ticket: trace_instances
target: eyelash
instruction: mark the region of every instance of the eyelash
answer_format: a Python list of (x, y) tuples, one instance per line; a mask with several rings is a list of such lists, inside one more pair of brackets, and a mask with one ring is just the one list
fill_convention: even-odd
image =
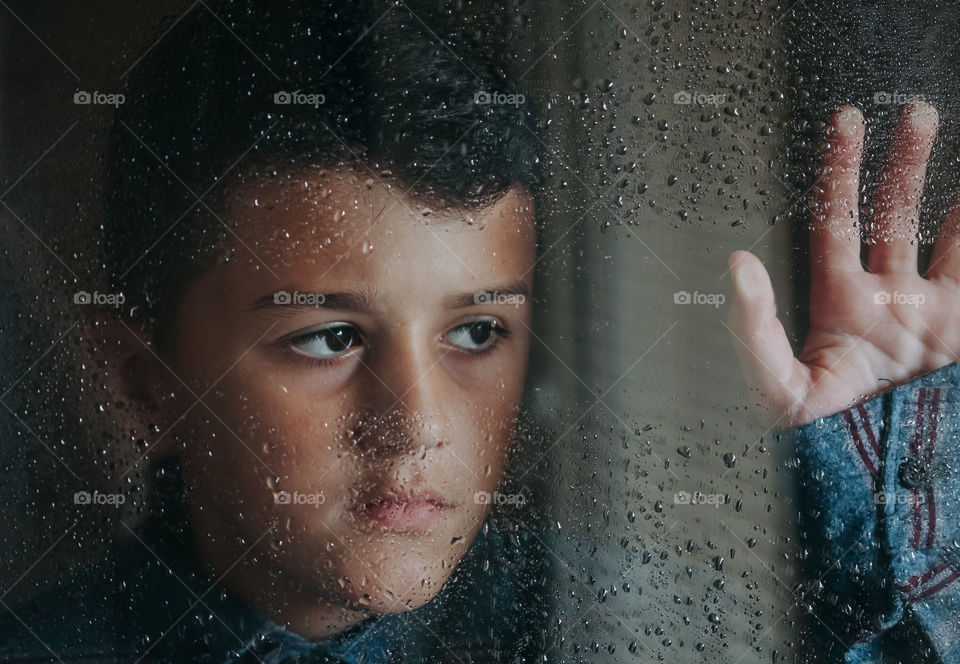
[[(340, 323), (331, 326), (318, 328), (282, 341), (283, 353), (284, 358), (299, 362), (307, 362), (319, 366), (331, 366), (336, 364), (344, 359), (349, 351), (342, 353), (325, 357), (310, 354), (296, 349), (296, 345), (317, 336), (322, 332), (339, 327), (344, 327), (344, 324)], [(364, 340), (358, 329), (354, 327), (361, 341), (361, 345), (363, 345)]]
[[(328, 367), (334, 365), (343, 360), (346, 354), (340, 354), (328, 357), (322, 357), (305, 353), (295, 349), (295, 344), (308, 339), (327, 328), (320, 328), (283, 341), (283, 358), (300, 362), (305, 361), (314, 365)], [(483, 356), (499, 347), (501, 341), (510, 337), (511, 332), (495, 319), (480, 319), (466, 322), (453, 328), (455, 330), (465, 326), (481, 322), (493, 322), (493, 337), (491, 343), (483, 349), (476, 350), (454, 347), (459, 351), (467, 353), (475, 357)]]
[(292, 344), (297, 339), (292, 339), (289, 343), (284, 345), (283, 358), (297, 362), (306, 362), (314, 365), (327, 367), (334, 365), (343, 360), (344, 355), (340, 355), (327, 357), (323, 357), (312, 355), (295, 350)]

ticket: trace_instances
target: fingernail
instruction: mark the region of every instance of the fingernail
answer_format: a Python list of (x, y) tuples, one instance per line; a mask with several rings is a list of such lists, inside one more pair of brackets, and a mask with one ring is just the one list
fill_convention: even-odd
[(911, 103), (908, 112), (908, 118), (912, 125), (917, 129), (927, 131), (935, 128), (938, 123), (938, 114), (935, 108), (930, 104), (922, 101)]
[(734, 283), (737, 290), (741, 296), (747, 299), (750, 299), (757, 294), (755, 275), (751, 275), (749, 266), (743, 262), (738, 262), (732, 272)]
[(860, 129), (864, 121), (861, 113), (855, 106), (845, 106), (839, 112), (837, 116), (836, 123), (839, 132), (847, 136), (854, 136)]

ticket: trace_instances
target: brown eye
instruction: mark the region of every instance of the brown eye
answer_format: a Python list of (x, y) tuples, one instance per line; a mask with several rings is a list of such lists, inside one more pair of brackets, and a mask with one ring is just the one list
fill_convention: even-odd
[(453, 329), (448, 335), (448, 342), (452, 345), (474, 352), (484, 350), (493, 346), (498, 336), (503, 336), (503, 329), (495, 320), (480, 320), (464, 324)]
[(317, 357), (330, 357), (346, 351), (361, 344), (361, 338), (358, 330), (352, 326), (342, 324), (332, 326), (314, 331), (299, 337), (291, 341), (291, 345), (302, 353)]

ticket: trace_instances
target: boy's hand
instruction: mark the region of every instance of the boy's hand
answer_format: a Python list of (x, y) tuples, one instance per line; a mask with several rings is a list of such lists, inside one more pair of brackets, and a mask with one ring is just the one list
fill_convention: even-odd
[(772, 423), (786, 429), (840, 411), (890, 387), (960, 359), (960, 198), (942, 221), (926, 278), (918, 275), (916, 234), (924, 177), (938, 122), (936, 110), (926, 102), (906, 106), (899, 119), (891, 149), (874, 197), (874, 211), (870, 223), (868, 269), (861, 267), (857, 201), (865, 122), (858, 109), (842, 106), (831, 118), (812, 202), (810, 327), (801, 353), (795, 358), (784, 329), (776, 317), (774, 295), (769, 277), (758, 258), (745, 251), (735, 251), (729, 258), (736, 290), (729, 320), (738, 354), (751, 388), (758, 391)]

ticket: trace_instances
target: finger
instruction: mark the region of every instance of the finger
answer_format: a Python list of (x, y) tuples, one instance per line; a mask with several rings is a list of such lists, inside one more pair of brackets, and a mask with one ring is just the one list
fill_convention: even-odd
[(947, 278), (960, 283), (960, 194), (958, 194), (949, 210), (942, 221), (936, 239), (927, 273), (928, 279), (940, 279)]
[(822, 270), (854, 271), (862, 269), (860, 258), (860, 234), (858, 224), (858, 193), (860, 169), (864, 144), (864, 119), (859, 110), (852, 106), (843, 106), (834, 113), (828, 126), (816, 183), (813, 190), (812, 202), (813, 226), (810, 235), (811, 259), (815, 273)]
[(889, 154), (874, 195), (874, 213), (871, 226), (868, 266), (871, 272), (915, 272), (917, 268), (917, 235), (924, 178), (938, 123), (938, 115), (933, 106), (925, 102), (915, 102), (908, 105), (900, 115)]
[(796, 406), (799, 396), (796, 384), (804, 369), (795, 358), (784, 328), (776, 316), (774, 292), (767, 272), (758, 258), (747, 251), (734, 251), (728, 259), (734, 284), (734, 297), (729, 316), (729, 326), (740, 363), (750, 388), (758, 390), (765, 405), (771, 409), (776, 418)]

